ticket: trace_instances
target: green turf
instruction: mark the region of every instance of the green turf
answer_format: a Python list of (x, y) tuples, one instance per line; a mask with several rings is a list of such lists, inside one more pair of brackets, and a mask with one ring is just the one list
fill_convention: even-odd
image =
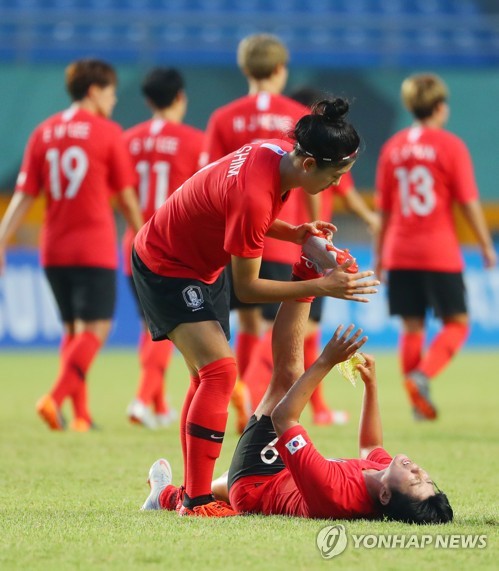
[[(175, 483), (179, 481), (181, 462), (178, 440), (178, 425), (164, 431), (150, 432), (128, 424), (123, 413), (135, 389), (137, 366), (134, 352), (106, 352), (99, 357), (90, 375), (92, 410), (103, 430), (86, 434), (49, 432), (34, 414), (34, 402), (48, 389), (57, 366), (56, 353), (0, 353), (1, 398), (0, 409), (0, 570), (104, 570), (251, 569), (259, 570), (324, 569), (399, 569), (416, 566), (422, 569), (497, 569), (497, 497), (499, 465), (497, 394), (499, 356), (490, 353), (462, 353), (434, 385), (433, 394), (442, 414), (438, 423), (416, 425), (410, 417), (398, 377), (395, 355), (382, 353), (377, 360), (386, 448), (391, 452), (405, 452), (422, 464), (450, 498), (457, 518), (451, 526), (418, 528), (399, 524), (361, 521), (345, 524), (349, 534), (393, 533), (487, 534), (487, 549), (354, 549), (352, 539), (343, 555), (328, 562), (322, 559), (314, 543), (317, 532), (329, 522), (273, 517), (245, 517), (215, 520), (181, 518), (169, 512), (140, 513), (138, 509), (147, 495), (146, 478), (149, 465), (160, 456), (168, 456), (174, 468)], [(351, 424), (341, 427), (310, 427), (311, 437), (326, 456), (356, 456), (356, 432), (362, 388), (354, 389), (333, 371), (326, 383), (327, 400), (352, 412)], [(172, 404), (179, 411), (186, 384), (186, 372), (179, 358), (175, 358), (169, 377)], [(226, 470), (237, 439), (231, 416), (223, 451), (216, 472)], [(310, 425), (308, 410), (302, 421)]]

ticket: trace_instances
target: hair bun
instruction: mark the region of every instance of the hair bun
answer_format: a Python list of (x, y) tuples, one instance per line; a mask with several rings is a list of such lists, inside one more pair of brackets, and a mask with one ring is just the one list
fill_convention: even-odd
[(312, 114), (321, 115), (328, 121), (336, 123), (342, 121), (348, 112), (349, 110), (349, 103), (345, 99), (339, 98), (327, 99), (320, 101), (314, 105)]

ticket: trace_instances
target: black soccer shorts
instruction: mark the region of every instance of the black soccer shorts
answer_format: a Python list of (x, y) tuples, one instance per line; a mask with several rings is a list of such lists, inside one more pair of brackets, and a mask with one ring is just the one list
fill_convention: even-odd
[(145, 319), (153, 340), (157, 341), (169, 338), (168, 334), (179, 325), (183, 323), (197, 323), (207, 321), (218, 321), (224, 331), (226, 338), (230, 340), (229, 309), (229, 286), (224, 271), (212, 285), (190, 278), (165, 277), (152, 272), (140, 259), (134, 249), (132, 255), (132, 272), (137, 294), (144, 313)]
[(432, 309), (437, 317), (441, 318), (463, 313), (467, 313), (466, 291), (462, 272), (446, 272), (408, 270), (389, 270), (388, 275), (388, 297), (390, 314), (406, 317), (424, 317), (428, 309)]
[(60, 312), (62, 321), (66, 323), (73, 322), (76, 318), (87, 322), (101, 320), (108, 320), (113, 318), (116, 302), (116, 271), (111, 269), (95, 267), (69, 266), (58, 267), (51, 266), (44, 269)]

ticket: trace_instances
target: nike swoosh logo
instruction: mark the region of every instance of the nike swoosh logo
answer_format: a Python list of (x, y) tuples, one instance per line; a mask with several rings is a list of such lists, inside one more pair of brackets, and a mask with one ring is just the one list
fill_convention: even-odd
[(213, 434), (210, 437), (213, 439), (223, 439), (223, 436), (217, 436)]

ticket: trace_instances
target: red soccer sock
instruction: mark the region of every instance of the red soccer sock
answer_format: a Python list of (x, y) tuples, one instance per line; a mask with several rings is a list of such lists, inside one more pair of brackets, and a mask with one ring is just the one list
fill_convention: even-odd
[(190, 376), (190, 382), (186, 396), (184, 400), (180, 420), (180, 436), (184, 467), (184, 478), (183, 482), (184, 488), (187, 478), (187, 451), (186, 428), (189, 409), (194, 396), (199, 387), (200, 381), (199, 376)]
[(416, 368), (423, 373), (429, 378), (433, 378), (446, 367), (465, 342), (469, 333), (469, 325), (454, 322), (445, 324), (442, 329), (435, 337), (431, 343), (426, 354)]
[(158, 342), (165, 345), (163, 357), (164, 361), (164, 368), (165, 372), (159, 381), (152, 399), (154, 410), (156, 414), (167, 414), (169, 411), (168, 401), (166, 395), (166, 384), (168, 368), (174, 351), (174, 345), (170, 340)]
[(257, 335), (242, 332), (237, 335), (236, 342), (236, 359), (240, 378), (244, 378), (245, 373), (249, 364), (251, 361), (252, 355), (259, 341), (259, 336)]
[(175, 510), (179, 496), (179, 488), (173, 485), (169, 485), (159, 494), (159, 500), (160, 508), (166, 510)]
[(226, 426), (230, 397), (236, 380), (237, 372), (236, 360), (232, 357), (227, 357), (208, 364), (199, 370), (200, 384), (190, 405), (187, 417), (186, 432), (187, 456), (187, 472), (185, 488), (188, 499), (211, 495), (211, 485), (215, 463), (220, 453)]
[(68, 350), (71, 344), (74, 339), (74, 335), (66, 333), (62, 335), (59, 351), (60, 352), (61, 362), (65, 357)]
[(156, 393), (161, 393), (163, 389), (165, 371), (170, 359), (173, 348), (173, 344), (168, 340), (157, 342), (153, 341), (149, 331), (146, 331), (141, 334), (139, 345), (139, 352), (141, 371), (137, 394), (137, 398), (147, 405), (151, 404)]
[(253, 353), (252, 359), (247, 368), (244, 379), (249, 391), (251, 403), (251, 409), (255, 410), (262, 398), (270, 382), (273, 371), (272, 344), (272, 329), (269, 329), (260, 340)]
[[(60, 372), (55, 384), (51, 392), (51, 395), (59, 408), (64, 400), (69, 396), (75, 397), (78, 390), (84, 386), (87, 372), (90, 366), (101, 346), (101, 342), (97, 336), (89, 332), (84, 332), (75, 336), (65, 351)], [(83, 391), (84, 402), (79, 398), (73, 401), (76, 416), (90, 421), (86, 404), (86, 391)]]
[(399, 349), (400, 366), (404, 375), (417, 368), (422, 356), (424, 341), (424, 332), (407, 332), (401, 334), (400, 338)]

